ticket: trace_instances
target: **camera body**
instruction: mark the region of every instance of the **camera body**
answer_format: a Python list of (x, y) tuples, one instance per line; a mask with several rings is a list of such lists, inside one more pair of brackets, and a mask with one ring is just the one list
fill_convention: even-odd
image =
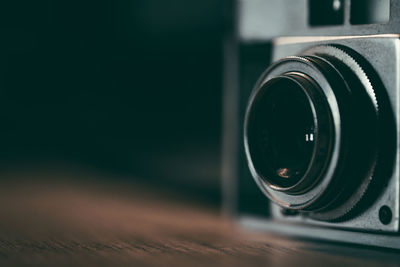
[(400, 249), (399, 217), (400, 213), (400, 48), (400, 1), (312, 1), (275, 1), (241, 0), (236, 7), (236, 26), (226, 50), (225, 117), (223, 170), (224, 182), (224, 208), (245, 226), (265, 231), (293, 236)]

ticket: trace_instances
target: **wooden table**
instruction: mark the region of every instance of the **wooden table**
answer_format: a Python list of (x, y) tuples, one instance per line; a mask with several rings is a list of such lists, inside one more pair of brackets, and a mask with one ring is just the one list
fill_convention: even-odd
[(27, 171), (16, 173), (3, 173), (0, 188), (0, 266), (190, 266), (346, 266), (378, 266), (382, 264), (393, 266), (400, 266), (400, 254), (393, 251), (383, 251), (371, 248), (357, 248), (321, 243), (294, 241), (261, 233), (247, 232), (239, 228), (229, 219), (220, 217), (218, 208), (189, 202), (183, 197), (157, 189), (125, 182), (106, 182), (95, 175), (84, 173), (35, 172)]

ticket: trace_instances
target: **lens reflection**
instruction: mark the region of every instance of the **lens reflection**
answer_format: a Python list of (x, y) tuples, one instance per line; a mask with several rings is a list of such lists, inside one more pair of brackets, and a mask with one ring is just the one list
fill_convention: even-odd
[(254, 102), (248, 129), (249, 147), (253, 162), (255, 168), (263, 178), (273, 184), (283, 187), (288, 187), (297, 183), (305, 173), (310, 163), (314, 149), (315, 137), (315, 129), (313, 112), (309, 99), (301, 86), (292, 79), (281, 79), (272, 81), (264, 85), (261, 89)]

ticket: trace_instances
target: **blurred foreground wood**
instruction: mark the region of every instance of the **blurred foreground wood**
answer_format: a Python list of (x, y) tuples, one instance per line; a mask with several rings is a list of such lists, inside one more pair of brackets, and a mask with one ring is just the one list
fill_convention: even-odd
[(380, 251), (375, 249), (354, 248), (327, 244), (296, 241), (270, 236), (262, 233), (249, 233), (237, 228), (230, 220), (221, 218), (218, 209), (189, 203), (174, 195), (146, 187), (105, 182), (94, 179), (87, 180), (81, 177), (69, 177), (67, 173), (62, 175), (50, 174), (32, 174), (28, 172), (16, 175), (4, 174), (5, 178), (0, 183), (0, 266), (190, 266), (361, 266), (400, 265), (400, 258), (397, 252)]

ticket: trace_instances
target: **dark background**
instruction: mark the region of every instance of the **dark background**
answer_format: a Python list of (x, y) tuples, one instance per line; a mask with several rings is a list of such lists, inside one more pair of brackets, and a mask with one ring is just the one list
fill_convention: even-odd
[(180, 191), (204, 195), (209, 199), (219, 200), (222, 82), (222, 40), (227, 27), (223, 0), (138, 0), (134, 1), (1, 1), (0, 6), (0, 122), (0, 163), (2, 168), (29, 168), (33, 166), (51, 167), (57, 165), (82, 167), (113, 174), (110, 179), (138, 179), (162, 186), (177, 187)]

